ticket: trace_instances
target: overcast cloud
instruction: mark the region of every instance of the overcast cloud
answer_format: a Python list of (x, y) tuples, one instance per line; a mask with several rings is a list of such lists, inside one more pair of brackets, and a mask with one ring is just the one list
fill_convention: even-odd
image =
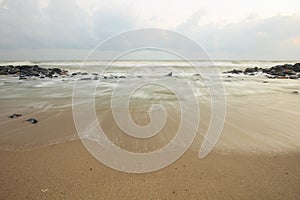
[[(49, 53), (40, 58), (56, 59), (56, 54), (52, 52), (56, 49), (61, 51), (59, 59), (75, 59), (68, 52), (72, 52), (76, 51), (81, 52), (92, 48), (98, 43), (115, 34), (137, 28), (152, 27), (169, 28), (180, 32), (189, 36), (203, 46), (213, 58), (222, 59), (300, 59), (300, 15), (296, 13), (284, 14), (279, 13), (273, 16), (261, 17), (254, 13), (246, 15), (242, 19), (229, 21), (222, 23), (222, 19), (219, 21), (207, 22), (206, 18), (210, 13), (209, 9), (199, 7), (188, 16), (177, 22), (173, 22), (169, 25), (162, 20), (158, 23), (160, 17), (157, 13), (153, 16), (145, 17), (139, 13), (139, 9), (132, 4), (102, 4), (92, 9), (88, 10), (81, 4), (73, 0), (52, 0), (48, 1), (36, 0), (2, 0), (0, 5), (0, 59), (4, 60), (15, 59), (36, 59), (30, 53), (34, 54), (39, 50)], [(175, 45), (177, 41), (171, 41)], [(118, 48), (117, 43), (114, 48)], [(23, 52), (26, 51), (26, 57)]]

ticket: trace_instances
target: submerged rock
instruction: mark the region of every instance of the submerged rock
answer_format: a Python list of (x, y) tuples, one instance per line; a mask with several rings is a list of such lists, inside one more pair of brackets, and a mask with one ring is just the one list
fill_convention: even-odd
[(79, 72), (74, 72), (70, 75), (72, 76), (76, 76), (82, 74)]
[(166, 75), (167, 76), (172, 77), (173, 76), (173, 72), (171, 72)]
[(78, 79), (82, 81), (88, 80), (92, 80), (92, 78), (88, 77), (86, 78), (84, 78)]

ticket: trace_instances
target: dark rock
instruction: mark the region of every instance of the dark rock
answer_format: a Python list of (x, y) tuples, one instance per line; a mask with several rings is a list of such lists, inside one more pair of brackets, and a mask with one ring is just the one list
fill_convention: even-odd
[(278, 76), (285, 77), (286, 77), (286, 74), (284, 72), (280, 72), (279, 74), (278, 72)]
[(173, 72), (171, 72), (166, 75), (167, 76), (172, 77), (173, 76)]
[(282, 68), (286, 69), (293, 70), (293, 65), (291, 64), (285, 64), (281, 66), (283, 67)]
[(258, 71), (258, 68), (256, 67), (254, 68), (246, 68), (244, 72), (245, 73), (253, 73)]
[(283, 69), (283, 73), (287, 75), (294, 75), (297, 73), (293, 70), (289, 69), (285, 69), (284, 71)]
[(59, 68), (50, 68), (47, 70), (51, 71), (54, 75), (55, 73), (61, 75), (63, 71)]
[(32, 123), (30, 124), (35, 124), (39, 122), (37, 120), (33, 118), (30, 118), (25, 121)]
[(294, 94), (298, 95), (300, 93), (297, 91), (292, 91), (292, 94)]
[(268, 81), (263, 81), (263, 83), (268, 83)]
[(119, 76), (119, 78), (126, 78), (126, 77), (122, 75), (123, 76)]
[(49, 69), (39, 67), (38, 65), (30, 65), (14, 66), (11, 65), (7, 66), (0, 66), (0, 74), (3, 75), (21, 75), (25, 77), (30, 77), (34, 76), (38, 77), (43, 75), (51, 78), (53, 75), (54, 74), (61, 75), (66, 74), (67, 71), (63, 70), (59, 68), (47, 68)]
[(227, 73), (237, 74), (244, 73), (242, 72), (244, 71), (240, 70), (233, 69), (232, 71), (224, 72)]
[(20, 72), (20, 70), (16, 68), (11, 67), (7, 70), (8, 74), (16, 74), (16, 73)]
[(270, 69), (265, 68), (261, 70), (264, 74), (265, 73), (269, 74), (270, 70)]
[(46, 77), (51, 78), (53, 77), (53, 74), (51, 73), (47, 74), (46, 73)]
[(23, 115), (21, 114), (12, 114), (14, 115), (10, 115), (9, 118), (17, 118)]
[(8, 75), (3, 71), (1, 69), (0, 74), (1, 75)]
[(300, 72), (300, 63), (297, 63), (293, 65), (293, 70), (296, 72)]
[(90, 75), (86, 72), (85, 72), (80, 75)]
[(96, 76), (100, 75), (99, 74), (95, 72), (93, 73), (91, 74), (95, 76)]

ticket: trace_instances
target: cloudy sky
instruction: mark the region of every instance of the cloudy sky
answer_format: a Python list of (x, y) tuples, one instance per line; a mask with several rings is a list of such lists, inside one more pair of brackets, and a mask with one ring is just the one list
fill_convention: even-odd
[(214, 0), (103, 0), (0, 0), (0, 60), (61, 59), (82, 59), (88, 51), (100, 42), (115, 34), (133, 29), (150, 27), (170, 29), (186, 35), (204, 47), (212, 58), (217, 59), (262, 59), (277, 60), (287, 59), (300, 60), (300, 0), (294, 0), (256, 0), (250, 1), (230, 0), (224, 1)]

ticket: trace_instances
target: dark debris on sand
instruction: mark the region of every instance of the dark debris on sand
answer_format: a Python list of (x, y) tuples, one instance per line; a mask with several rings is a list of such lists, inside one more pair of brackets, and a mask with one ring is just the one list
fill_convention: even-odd
[(22, 114), (13, 114), (8, 117), (13, 119), (16, 118), (23, 116), (22, 115)]
[(37, 120), (33, 118), (30, 118), (25, 121), (32, 123), (30, 124), (35, 124), (39, 122)]

